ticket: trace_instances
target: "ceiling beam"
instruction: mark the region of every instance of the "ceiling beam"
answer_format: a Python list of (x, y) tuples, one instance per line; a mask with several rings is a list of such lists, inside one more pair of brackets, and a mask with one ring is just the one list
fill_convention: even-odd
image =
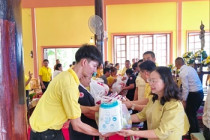
[[(52, 7), (61, 7), (78, 6), (94, 6), (94, 0), (22, 0), (22, 8), (35, 8)], [(176, 2), (181, 1), (179, 0), (104, 0), (105, 5), (111, 5), (126, 4), (130, 4), (147, 3), (152, 3), (169, 2)], [(210, 1), (208, 0), (181, 0), (183, 2), (188, 1)]]

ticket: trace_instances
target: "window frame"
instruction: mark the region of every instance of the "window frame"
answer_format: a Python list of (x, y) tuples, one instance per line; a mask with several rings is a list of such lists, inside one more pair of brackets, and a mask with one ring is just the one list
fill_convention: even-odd
[[(189, 40), (190, 34), (198, 34), (196, 35), (190, 35), (193, 36), (197, 36), (198, 35), (199, 37), (200, 31), (198, 30), (194, 31), (187, 31), (186, 37), (187, 39), (186, 43), (187, 47), (186, 46), (186, 51), (189, 51), (193, 49), (190, 49), (189, 43), (190, 44)], [(193, 51), (194, 49), (193, 53), (195, 53), (196, 52), (195, 45), (196, 42), (194, 37), (194, 47)], [(205, 34), (208, 33), (209, 35), (209, 41), (210, 39), (210, 31), (206, 31)], [(210, 50), (207, 54), (209, 53), (210, 56)], [(209, 43), (210, 45), (210, 40)], [(200, 41), (199, 40), (199, 42), (200, 42)], [(206, 41), (205, 42), (206, 44)], [(209, 47), (210, 49), (210, 46)], [(201, 47), (200, 48), (201, 50)], [(204, 47), (204, 49), (205, 49), (205, 48)]]
[[(173, 32), (156, 32), (152, 33), (116, 33), (112, 34), (112, 41), (113, 47), (112, 45), (113, 53), (113, 62), (116, 63), (120, 63), (115, 60), (117, 60), (116, 57), (115, 41), (115, 37), (120, 36), (124, 36), (126, 39), (127, 41), (127, 36), (139, 36), (139, 47), (138, 45), (139, 51), (139, 59), (142, 59), (141, 52), (142, 50), (140, 44), (140, 40), (141, 42), (140, 37), (142, 35), (148, 35), (152, 36), (153, 41), (152, 44), (152, 49), (154, 52), (154, 43), (155, 45), (154, 39), (154, 35), (165, 35), (166, 37), (166, 65), (170, 64), (171, 62), (172, 64), (173, 58), (172, 60), (173, 56), (173, 52), (172, 54), (173, 48), (173, 39), (172, 41), (173, 36)], [(127, 45), (126, 43), (126, 47), (127, 49)], [(128, 59), (127, 55), (126, 58), (127, 59)]]

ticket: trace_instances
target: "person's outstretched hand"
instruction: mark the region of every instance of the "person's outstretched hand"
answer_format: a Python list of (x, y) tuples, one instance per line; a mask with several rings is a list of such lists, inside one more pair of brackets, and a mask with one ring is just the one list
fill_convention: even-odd
[(134, 131), (130, 130), (122, 130), (117, 133), (117, 134), (121, 136), (128, 137), (129, 136), (133, 136), (134, 135)]

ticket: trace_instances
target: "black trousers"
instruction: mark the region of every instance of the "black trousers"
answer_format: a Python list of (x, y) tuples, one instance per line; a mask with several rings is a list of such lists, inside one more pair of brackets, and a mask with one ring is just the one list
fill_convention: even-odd
[(30, 136), (30, 140), (65, 140), (63, 134), (61, 130), (49, 130), (49, 129), (43, 132), (34, 132), (31, 130)]
[(42, 94), (43, 92), (43, 95), (46, 90), (50, 82), (45, 82), (43, 81), (44, 86), (45, 84), (45, 89), (42, 89)]
[(210, 129), (208, 128), (204, 125), (203, 136), (204, 134), (205, 140), (210, 140)]
[(190, 128), (189, 133), (199, 132), (199, 126), (197, 118), (197, 112), (199, 108), (202, 103), (203, 99), (204, 96), (203, 91), (200, 91), (196, 92), (189, 92), (189, 93), (186, 103), (186, 110), (185, 108), (186, 114), (187, 116), (190, 124)]

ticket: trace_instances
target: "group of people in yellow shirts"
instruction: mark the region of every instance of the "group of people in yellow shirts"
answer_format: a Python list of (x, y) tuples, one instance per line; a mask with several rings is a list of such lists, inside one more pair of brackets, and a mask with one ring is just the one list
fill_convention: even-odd
[[(97, 106), (90, 107), (86, 106), (81, 106), (78, 102), (78, 100), (85, 95), (79, 91), (79, 86), (81, 85), (80, 81), (92, 78), (93, 73), (97, 72), (97, 68), (102, 64), (102, 59), (101, 54), (95, 46), (89, 45), (83, 45), (76, 53), (75, 57), (76, 59), (76, 63), (73, 68), (62, 72), (53, 79), (49, 84), (45, 92), (39, 101), (30, 119), (31, 132), (30, 137), (31, 140), (50, 139), (60, 140), (64, 139), (61, 129), (64, 123), (70, 119), (71, 128), (76, 131), (89, 136), (95, 136), (108, 137), (114, 133), (105, 134), (101, 135), (97, 129), (81, 121), (81, 114), (86, 114), (95, 113), (100, 108)], [(165, 140), (178, 140), (182, 138), (182, 135), (186, 134), (189, 129), (189, 124), (181, 100), (181, 94), (176, 84), (173, 79), (170, 69), (166, 67), (156, 67), (154, 53), (149, 51), (144, 53), (143, 60), (138, 63), (137, 68), (139, 71), (136, 81), (136, 88), (133, 102), (128, 100), (123, 102), (130, 109), (139, 111), (139, 113), (132, 115), (132, 122), (136, 123), (139, 122), (147, 122), (147, 130), (142, 131), (142, 130), (137, 131), (129, 130), (122, 130), (116, 133), (122, 136), (135, 136), (143, 138), (147, 138), (150, 140), (156, 139)], [(111, 76), (107, 78), (110, 88), (115, 81), (118, 68), (115, 67), (110, 70)], [(45, 82), (50, 82), (51, 77), (42, 78), (41, 86), (46, 88)], [(129, 64), (122, 73), (127, 69), (131, 67)], [(43, 68), (44, 73), (49, 71)], [(97, 73), (99, 77), (101, 73)]]

